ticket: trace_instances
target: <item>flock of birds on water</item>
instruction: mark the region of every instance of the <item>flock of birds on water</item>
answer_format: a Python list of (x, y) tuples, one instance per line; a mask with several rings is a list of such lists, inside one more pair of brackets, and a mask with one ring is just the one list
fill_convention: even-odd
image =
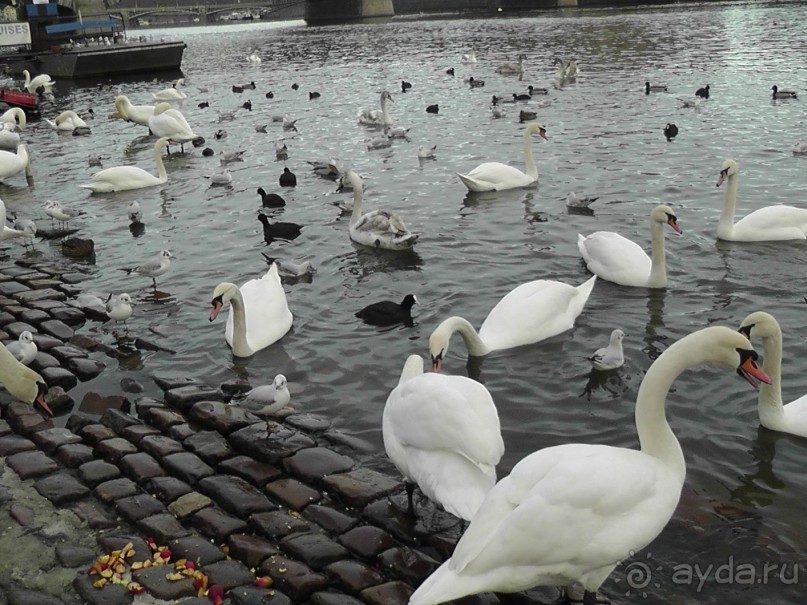
[[(482, 592), (516, 592), (536, 586), (557, 586), (570, 593), (582, 588), (585, 605), (595, 604), (598, 589), (619, 563), (649, 544), (666, 526), (678, 504), (687, 471), (683, 451), (665, 417), (665, 397), (679, 373), (705, 362), (731, 368), (759, 390), (759, 422), (769, 429), (807, 437), (807, 395), (784, 406), (781, 393), (782, 331), (770, 313), (752, 312), (736, 329), (712, 326), (687, 335), (666, 349), (652, 364), (643, 379), (636, 399), (636, 427), (641, 449), (573, 443), (538, 450), (518, 462), (507, 477), (497, 482), (496, 467), (505, 451), (497, 409), (486, 387), (473, 379), (441, 373), (453, 333), (459, 333), (471, 357), (538, 343), (573, 328), (599, 278), (632, 289), (666, 287), (665, 228), (682, 233), (673, 208), (662, 203), (649, 212), (651, 255), (639, 244), (615, 232), (601, 231), (578, 236), (578, 250), (592, 276), (578, 286), (545, 279), (519, 284), (493, 307), (478, 330), (460, 315), (444, 319), (429, 336), (430, 372), (420, 354), (407, 357), (397, 385), (390, 392), (383, 411), (382, 430), (386, 453), (405, 478), (409, 515), (417, 514), (412, 496), (414, 488), (468, 524), (451, 557), (415, 590), (409, 605), (431, 605)], [(268, 256), (270, 267), (263, 276), (240, 285), (223, 281), (212, 290), (211, 323), (229, 302), (224, 338), (236, 357), (248, 357), (282, 339), (294, 323), (280, 278), (313, 272), (311, 263), (282, 263)], [(181, 78), (172, 87), (153, 93), (155, 105), (135, 105), (122, 93), (115, 98), (116, 117), (146, 127), (156, 138), (154, 153), (157, 175), (135, 166), (117, 166), (97, 171), (83, 187), (97, 194), (160, 186), (169, 179), (161, 155), (169, 146), (204, 145), (177, 106), (187, 98)], [(740, 166), (728, 158), (717, 172), (717, 186), (725, 185), (725, 204), (717, 226), (717, 238), (734, 242), (785, 241), (807, 239), (807, 208), (782, 205), (763, 207), (734, 222)], [(340, 187), (354, 192), (348, 231), (352, 242), (372, 249), (409, 250), (420, 239), (393, 210), (363, 211), (363, 180), (355, 171), (326, 162), (313, 165), (317, 173), (338, 179)], [(546, 130), (533, 113), (521, 111), (525, 171), (503, 162), (485, 162), (457, 178), (470, 192), (501, 191), (532, 186), (539, 179), (532, 153), (533, 135), (547, 139)], [(23, 332), (18, 340), (0, 348), (0, 380), (8, 392), (50, 417), (43, 377), (27, 366), (38, 353), (31, 332)], [(0, 177), (5, 179), (24, 171), (29, 161), (18, 132), (27, 126), (23, 111), (11, 109), (1, 116), (0, 145), (16, 151), (0, 151)], [(381, 131), (366, 143), (371, 150), (407, 133), (390, 118), (391, 92), (380, 94), (380, 106), (358, 112), (357, 123)], [(286, 378), (278, 374), (272, 384), (253, 388), (240, 401), (258, 414), (271, 415), (290, 403)], [(410, 294), (401, 301), (382, 301), (363, 308), (355, 316), (375, 325), (407, 324), (418, 298)], [(589, 357), (594, 369), (607, 373), (622, 367), (624, 331), (614, 328), (608, 344)], [(121, 292), (99, 302), (110, 320), (125, 323), (132, 315), (132, 297)], [(156, 280), (170, 269), (172, 253), (165, 249), (151, 259), (126, 271)], [(529, 85), (527, 93), (491, 98), (492, 117), (504, 117), (507, 106), (547, 92)], [(55, 129), (81, 134), (88, 126), (74, 111), (65, 111), (48, 123)], [(301, 226), (291, 223), (274, 223), (260, 214), (266, 238), (295, 238)], [(0, 202), (3, 229), (0, 239), (33, 238), (37, 230), (28, 223), (6, 227), (5, 206)], [(574, 82), (578, 68), (575, 59), (556, 59), (556, 81)], [(51, 200), (46, 206), (47, 215), (66, 224), (80, 212)], [(695, 107), (711, 98), (708, 84), (682, 100), (683, 107)], [(49, 76), (25, 74), (25, 87), (35, 90), (54, 86)], [(264, 209), (285, 206), (282, 196), (257, 189)], [(500, 65), (496, 72), (522, 77), (524, 54), (516, 62)], [(597, 200), (570, 193), (566, 204), (585, 207)], [(297, 178), (287, 167), (279, 178), (279, 186), (295, 187)], [(797, 99), (795, 92), (772, 87), (773, 99)], [(760, 368), (751, 338), (763, 343), (764, 363)], [(666, 86), (645, 83), (645, 95), (667, 91)], [(136, 201), (127, 209), (131, 222), (142, 216)], [(677, 136), (677, 126), (668, 123), (663, 130), (668, 141)], [(460, 58), (464, 65), (478, 62), (473, 50)], [(296, 124), (285, 114), (276, 118), (290, 130)], [(484, 87), (484, 81), (470, 77), (465, 82), (472, 88)], [(275, 147), (279, 159), (289, 152), (282, 140)], [(421, 148), (418, 157), (432, 157), (435, 147)], [(262, 61), (256, 50), (246, 59), (255, 66)], [(402, 80), (402, 94), (413, 85)]]

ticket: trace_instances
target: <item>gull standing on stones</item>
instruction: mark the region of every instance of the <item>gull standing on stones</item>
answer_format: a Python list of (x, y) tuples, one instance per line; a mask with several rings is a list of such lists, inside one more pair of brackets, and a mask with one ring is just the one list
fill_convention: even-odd
[(168, 250), (163, 250), (154, 257), (142, 264), (132, 268), (128, 268), (120, 269), (129, 274), (136, 273), (145, 277), (151, 277), (153, 281), (153, 286), (156, 290), (156, 277), (167, 272), (170, 267), (173, 256)]

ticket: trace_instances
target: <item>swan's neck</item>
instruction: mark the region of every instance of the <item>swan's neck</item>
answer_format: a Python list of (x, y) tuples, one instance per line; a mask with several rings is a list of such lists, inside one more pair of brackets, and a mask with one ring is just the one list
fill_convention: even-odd
[(761, 424), (768, 427), (779, 425), (784, 415), (784, 410), (781, 391), (782, 336), (781, 329), (777, 329), (773, 334), (763, 339), (764, 356), (762, 369), (771, 378), (771, 384), (761, 384), (759, 392), (758, 405), (758, 411)]
[(384, 125), (392, 125), (391, 117), (389, 111), (389, 99), (385, 98), (381, 100), (382, 120)]
[(537, 168), (533, 156), (531, 134), (529, 130), (526, 130), (524, 136), (524, 150), (526, 174), (534, 180), (537, 180), (538, 176)]
[(726, 182), (725, 202), (718, 224), (717, 232), (719, 237), (727, 239), (731, 234), (734, 224), (734, 219), (738, 185), (737, 173), (727, 177)]
[(353, 208), (350, 220), (350, 225), (355, 225), (361, 216), (363, 196), (363, 188), (361, 184), (354, 181), (353, 183)]
[(154, 153), (155, 162), (157, 167), (158, 175), (160, 181), (165, 182), (167, 181), (167, 173), (161, 154), (161, 147), (155, 146)]
[(249, 351), (250, 349), (246, 333), (246, 325), (245, 308), (243, 299), (240, 290), (236, 287), (234, 292), (230, 299), (231, 309), (233, 316), (233, 330), (231, 347), (234, 352)]
[(665, 243), (664, 224), (651, 219), (650, 224), (652, 249), (651, 270), (647, 285), (650, 287), (663, 287), (667, 285)]
[(447, 331), (446, 343), (454, 332), (458, 332), (462, 337), (470, 356), (483, 356), (488, 354), (491, 350), (489, 346), (482, 340), (473, 326), (465, 319), (458, 316), (453, 316), (444, 321), (441, 327)]

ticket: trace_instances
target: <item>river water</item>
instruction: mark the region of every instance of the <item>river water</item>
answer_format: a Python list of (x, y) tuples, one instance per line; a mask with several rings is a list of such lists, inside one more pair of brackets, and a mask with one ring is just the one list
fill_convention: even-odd
[[(649, 248), (648, 213), (658, 202), (673, 206), (685, 234), (666, 233), (669, 285), (663, 290), (630, 289), (599, 280), (574, 330), (539, 344), (491, 354), (471, 368), (457, 335), (444, 366), (447, 373), (471, 373), (487, 386), (498, 406), (506, 449), (499, 475), (535, 449), (573, 441), (636, 447), (632, 405), (645, 370), (668, 345), (688, 333), (711, 324), (737, 326), (749, 312), (765, 309), (778, 318), (785, 332), (785, 400), (807, 393), (807, 374), (799, 371), (803, 347), (805, 243), (719, 244), (714, 236), (725, 190), (714, 188), (723, 160), (734, 157), (741, 167), (738, 215), (772, 203), (805, 203), (807, 158), (792, 155), (791, 146), (807, 134), (803, 101), (771, 101), (771, 85), (807, 91), (807, 7), (798, 3), (707, 4), (677, 7), (539, 13), (490, 19), (396, 19), (387, 24), (307, 28), (302, 22), (262, 23), (136, 32), (185, 40), (186, 117), (214, 151), (245, 150), (244, 161), (231, 164), (232, 185), (213, 188), (205, 177), (218, 169), (218, 160), (192, 148), (167, 160), (169, 179), (164, 187), (110, 195), (91, 195), (78, 187), (92, 172), (87, 155), (102, 154), (105, 167), (131, 162), (153, 171), (152, 143), (143, 128), (108, 118), (118, 86), (136, 103), (146, 103), (170, 78), (132, 78), (107, 84), (59, 82), (54, 102), (43, 107), (47, 118), (66, 108), (95, 110), (90, 137), (60, 136), (42, 121), (25, 129), (36, 185), (14, 176), (0, 191), (10, 210), (45, 221), (42, 202), (54, 198), (86, 210), (75, 225), (96, 241), (97, 259), (87, 289), (101, 294), (128, 291), (138, 302), (130, 329), (177, 352), (147, 352), (110, 364), (103, 376), (72, 391), (78, 402), (86, 391), (117, 393), (122, 377), (134, 378), (156, 397), (151, 375), (189, 375), (213, 385), (239, 378), (265, 385), (278, 373), (287, 375), (297, 409), (326, 416), (341, 430), (367, 443), (365, 463), (394, 473), (384, 458), (380, 427), (383, 405), (409, 353), (428, 355), (428, 335), (448, 315), (462, 315), (477, 327), (499, 299), (520, 283), (544, 277), (578, 285), (589, 277), (576, 249), (577, 234), (613, 229)], [(667, 411), (685, 452), (689, 470), (679, 509), (662, 535), (612, 575), (603, 588), (619, 603), (801, 603), (804, 591), (807, 482), (803, 473), (807, 441), (758, 428), (755, 393), (731, 372), (711, 368), (689, 371), (676, 382)], [(281, 341), (248, 359), (234, 360), (223, 339), (224, 321), (207, 322), (213, 288), (223, 280), (243, 283), (267, 270), (261, 253), (316, 265), (313, 281), (285, 286), (295, 326)], [(305, 162), (335, 157), (365, 177), (366, 207), (396, 209), (421, 238), (411, 253), (385, 253), (356, 247), (348, 239), (348, 219), (332, 203), (349, 198)], [(540, 177), (536, 188), (471, 196), (454, 175), (489, 159), (523, 166), (521, 108), (537, 111), (550, 140), (532, 142)], [(409, 141), (398, 141), (389, 149), (368, 151), (364, 141), (374, 134), (355, 120), (360, 108), (377, 106), (382, 89), (392, 91), (394, 123), (411, 128)], [(418, 295), (414, 326), (379, 329), (364, 325), (352, 315), (368, 303), (410, 294)], [(289, 204), (272, 216), (305, 225), (300, 238), (266, 245), (257, 216), (259, 187), (282, 194)], [(615, 327), (625, 330), (625, 367), (606, 377), (592, 375), (585, 357), (604, 344)], [(154, 295), (149, 280), (120, 272), (165, 248), (177, 257)], [(551, 92), (494, 120), (488, 107), (491, 95), (522, 92), (529, 83)], [(576, 56), (580, 71), (576, 82), (554, 88), (552, 58)], [(601, 196), (590, 215), (568, 212), (564, 200), (569, 191)], [(129, 201), (140, 201), (146, 231), (134, 238), (125, 217)], [(495, 66), (526, 54), (524, 81), (494, 73)], [(696, 109), (682, 108), (678, 99), (709, 83), (712, 97)], [(281, 191), (276, 182), (285, 165), (298, 175), (298, 187)], [(112, 327), (91, 323), (83, 331), (113, 343)], [(287, 113), (297, 119), (298, 131), (284, 131), (270, 116)], [(417, 147), (437, 144), (437, 160), (419, 162)], [(274, 143), (284, 137), (290, 152), (287, 162), (275, 160)], [(36, 255), (60, 256), (58, 245), (38, 242)], [(679, 136), (668, 144), (661, 131), (667, 122), (678, 124)], [(668, 86), (669, 93), (643, 94), (644, 81)], [(459, 61), (473, 46), (479, 61), (471, 68)], [(233, 94), (230, 87), (255, 81), (256, 89)], [(471, 90), (462, 80), (471, 75), (487, 84)], [(254, 48), (264, 59), (257, 67), (245, 61)], [(439, 115), (426, 114), (425, 106), (437, 103)], [(399, 93), (403, 78), (413, 84), (406, 94)]]

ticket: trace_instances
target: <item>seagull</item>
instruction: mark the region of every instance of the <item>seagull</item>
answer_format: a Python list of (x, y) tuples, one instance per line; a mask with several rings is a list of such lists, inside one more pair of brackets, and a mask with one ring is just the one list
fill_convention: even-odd
[(385, 134), (381, 134), (373, 138), (365, 140), (368, 150), (372, 150), (386, 148), (392, 146), (392, 139)]
[(63, 225), (66, 229), (67, 222), (85, 212), (72, 207), (66, 206), (55, 200), (48, 200), (44, 205), (46, 214), (52, 218), (52, 224), (54, 219), (60, 221)]
[(614, 370), (622, 366), (624, 362), (622, 343), (624, 336), (624, 332), (620, 329), (616, 329), (611, 332), (610, 341), (608, 347), (598, 349), (589, 359), (595, 369), (602, 371)]
[(797, 142), (792, 149), (792, 153), (798, 155), (807, 154), (807, 143), (803, 142)]
[(232, 162), (236, 162), (243, 161), (244, 150), (238, 150), (229, 152), (221, 151), (219, 152), (220, 160), (220, 164), (223, 165)]
[(36, 224), (33, 220), (20, 218), (20, 219), (15, 220), (13, 229), (4, 228), (2, 234), (0, 234), (0, 240), (6, 239), (7, 235), (13, 233), (14, 236), (22, 238), (23, 246), (27, 248), (29, 242), (33, 248), (33, 239), (37, 232), (37, 228)]
[(151, 277), (153, 281), (153, 286), (156, 290), (156, 277), (167, 272), (171, 264), (170, 259), (175, 257), (167, 250), (163, 250), (154, 257), (142, 264), (132, 268), (128, 268), (120, 269), (129, 274), (136, 273), (145, 277)]
[(127, 209), (127, 214), (129, 219), (131, 223), (137, 223), (141, 222), (142, 214), (140, 206), (138, 202), (134, 199), (129, 205)]
[(269, 432), (269, 417), (277, 412), (287, 406), (290, 400), (290, 395), (287, 385), (287, 380), (284, 375), (279, 374), (275, 376), (272, 385), (262, 385), (254, 388), (248, 392), (241, 399), (232, 402), (245, 408), (259, 416), (267, 416), (267, 432)]
[(428, 147), (422, 145), (419, 146), (417, 154), (419, 159), (436, 159), (435, 150), (436, 152), (437, 145), (432, 146)]
[(214, 173), (210, 175), (204, 177), (210, 179), (212, 186), (227, 185), (232, 182), (232, 175), (228, 169), (224, 169), (223, 171)]
[(287, 115), (285, 115), (282, 121), (282, 126), (284, 130), (297, 130), (295, 125), (298, 119), (292, 119)]
[(105, 309), (106, 315), (117, 323), (121, 321), (128, 332), (128, 327), (126, 324), (126, 320), (131, 317), (133, 312), (132, 307), (132, 299), (128, 293), (122, 293), (115, 296), (110, 294), (106, 302)]
[(571, 192), (567, 195), (566, 202), (566, 206), (570, 208), (587, 208), (595, 201), (600, 198), (599, 196), (595, 197), (585, 196), (578, 196), (575, 192)]
[(262, 253), (262, 255), (269, 265), (276, 264), (280, 277), (293, 278), (302, 277), (316, 273), (316, 269), (310, 261), (305, 261), (298, 263), (277, 259)]
[(20, 334), (18, 340), (10, 343), (6, 346), (7, 350), (13, 355), (15, 359), (27, 367), (36, 357), (38, 350), (37, 346), (34, 341), (32, 333), (26, 330)]
[(284, 141), (276, 141), (275, 145), (276, 159), (281, 160), (288, 159), (288, 149)]

